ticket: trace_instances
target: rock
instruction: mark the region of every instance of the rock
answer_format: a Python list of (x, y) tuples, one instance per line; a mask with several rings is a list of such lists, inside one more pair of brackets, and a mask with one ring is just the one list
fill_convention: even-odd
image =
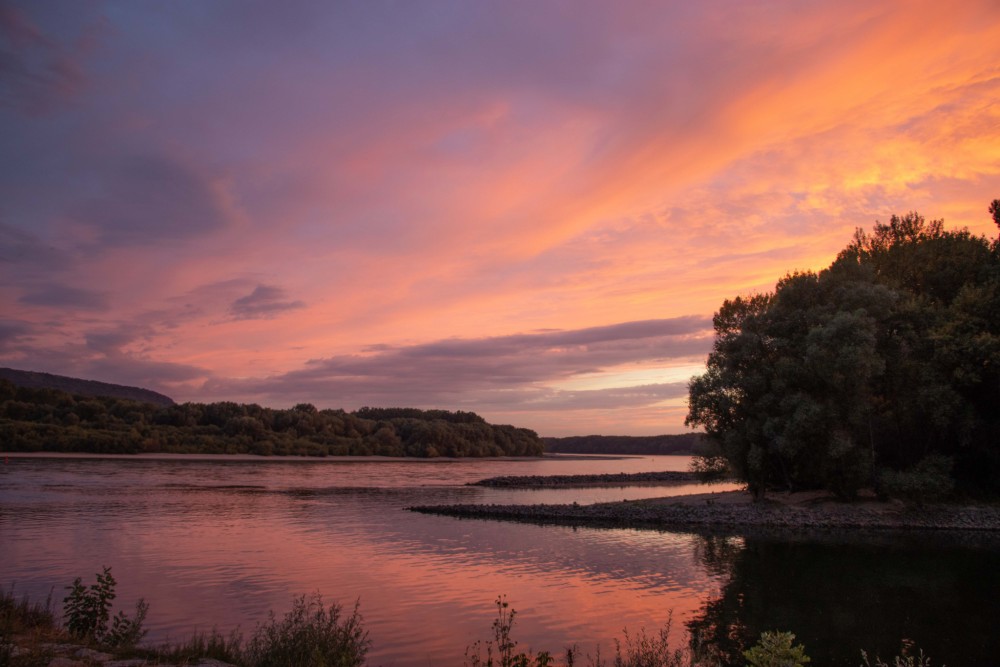
[(113, 655), (88, 648), (81, 648), (74, 652), (74, 657), (95, 662), (105, 663), (113, 658)]
[(87, 663), (71, 658), (60, 656), (54, 658), (48, 663), (48, 667), (87, 667)]

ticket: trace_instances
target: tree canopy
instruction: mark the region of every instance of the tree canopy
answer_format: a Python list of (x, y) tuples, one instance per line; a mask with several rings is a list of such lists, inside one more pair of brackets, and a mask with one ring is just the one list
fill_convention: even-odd
[(962, 230), (946, 231), (939, 220), (928, 222), (915, 212), (876, 224), (870, 234), (860, 229), (829, 267), (819, 272), (793, 272), (779, 280), (773, 292), (726, 300), (714, 318), (715, 340), (704, 375), (691, 379), (687, 425), (702, 427), (717, 449), (707, 466), (724, 462), (758, 497), (769, 489), (827, 489), (847, 499), (868, 485), (883, 493), (944, 494), (955, 488), (973, 495), (998, 495), (1000, 485), (1000, 244)]
[(75, 394), (53, 389), (20, 387), (0, 378), (0, 451), (44, 451), (109, 453), (193, 453), (330, 456), (335, 455), (371, 455), (428, 457), (541, 456), (544, 445), (534, 431), (507, 425), (492, 425), (475, 413), (405, 408), (363, 408), (353, 413), (330, 409), (321, 410), (305, 402), (286, 410), (230, 402), (178, 404), (166, 406), (120, 398)]

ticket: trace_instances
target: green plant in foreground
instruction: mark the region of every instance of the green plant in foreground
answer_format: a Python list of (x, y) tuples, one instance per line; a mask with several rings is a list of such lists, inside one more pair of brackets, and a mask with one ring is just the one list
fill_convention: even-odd
[(763, 632), (758, 641), (752, 648), (744, 652), (744, 656), (751, 667), (800, 667), (812, 661), (805, 653), (804, 645), (800, 644), (792, 647), (796, 635), (790, 632)]
[(931, 661), (929, 657), (925, 656), (921, 649), (916, 656), (908, 655), (908, 651), (911, 647), (904, 643), (902, 654), (894, 657), (891, 662), (887, 663), (876, 656), (874, 663), (870, 663), (868, 655), (864, 650), (861, 651), (863, 662), (862, 667), (931, 667)]
[(145, 634), (142, 625), (148, 611), (148, 605), (143, 598), (137, 602), (135, 616), (131, 619), (121, 611), (114, 617), (110, 618), (111, 603), (116, 597), (115, 589), (116, 583), (109, 567), (103, 567), (103, 573), (96, 574), (96, 583), (89, 586), (84, 586), (80, 577), (76, 578), (72, 586), (66, 587), (70, 592), (64, 600), (64, 616), (68, 632), (75, 637), (92, 641), (106, 648), (128, 648), (136, 645)]
[(304, 595), (295, 599), (291, 610), (279, 622), (272, 611), (268, 622), (259, 626), (243, 652), (243, 663), (250, 667), (282, 667), (292, 665), (304, 667), (361, 667), (371, 643), (356, 604), (349, 616), (344, 617), (342, 607), (336, 603), (325, 605), (320, 594), (316, 593), (308, 598)]
[[(492, 625), (494, 638), (484, 644), (479, 640), (465, 650), (465, 664), (471, 667), (549, 667), (555, 664), (551, 654), (545, 651), (534, 654), (522, 652), (514, 653), (518, 642), (512, 638), (511, 632), (517, 612), (510, 607), (505, 597), (501, 596), (495, 600), (498, 614)], [(482, 655), (483, 647), (487, 650), (485, 660)]]

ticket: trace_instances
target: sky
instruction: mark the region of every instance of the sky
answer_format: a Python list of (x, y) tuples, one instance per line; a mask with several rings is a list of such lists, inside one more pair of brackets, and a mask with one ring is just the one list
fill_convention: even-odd
[(392, 2), (0, 0), (0, 365), (144, 387), (183, 401), (238, 401), (283, 408), (305, 401), (322, 408), (397, 406), (476, 411), (492, 423), (510, 423), (550, 435), (683, 433), (688, 380), (701, 372), (712, 343), (711, 317), (726, 298), (771, 290), (785, 272), (825, 268), (856, 230), (910, 211), (994, 237), (988, 204), (1000, 195), (1000, 4), (995, 0), (944, 2), (853, 0), (622, 2)]

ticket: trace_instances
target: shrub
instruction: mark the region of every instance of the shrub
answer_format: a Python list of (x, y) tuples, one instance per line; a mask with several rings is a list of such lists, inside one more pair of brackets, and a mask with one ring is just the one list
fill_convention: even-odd
[(939, 500), (948, 496), (953, 492), (955, 484), (952, 474), (953, 460), (949, 457), (938, 455), (931, 455), (924, 458), (911, 468), (905, 471), (884, 470), (880, 480), (883, 492), (890, 496), (919, 502)]
[(660, 629), (656, 634), (648, 635), (644, 629), (640, 629), (639, 634), (634, 637), (630, 635), (627, 629), (623, 631), (625, 642), (615, 639), (615, 658), (613, 663), (614, 667), (682, 667), (692, 662), (689, 653), (681, 649), (671, 649), (669, 639), (671, 624), (669, 620), (665, 627)]
[(690, 471), (694, 473), (700, 482), (705, 483), (709, 483), (725, 479), (731, 476), (731, 472), (729, 468), (728, 460), (720, 454), (712, 454), (714, 455), (696, 456), (692, 459), (689, 467)]
[(109, 648), (126, 648), (134, 646), (146, 634), (142, 627), (149, 606), (142, 598), (137, 602), (135, 617), (130, 619), (121, 611), (109, 622), (111, 603), (116, 596), (115, 590), (116, 582), (111, 573), (109, 567), (104, 567), (102, 573), (96, 575), (96, 583), (87, 587), (82, 584), (82, 578), (76, 578), (72, 586), (66, 587), (70, 592), (64, 600), (64, 615), (68, 632), (75, 637), (90, 640)]
[(744, 652), (744, 656), (751, 667), (800, 667), (810, 662), (810, 658), (805, 654), (803, 645), (791, 646), (795, 638), (794, 634), (790, 632), (763, 632), (758, 641), (752, 648)]
[(925, 656), (922, 650), (916, 656), (906, 655), (905, 649), (902, 655), (895, 656), (892, 661), (888, 663), (875, 656), (875, 663), (871, 663), (866, 652), (861, 650), (863, 661), (862, 667), (931, 667), (931, 661), (929, 657)]
[(362, 665), (371, 644), (356, 603), (350, 615), (344, 618), (342, 607), (336, 603), (326, 606), (320, 594), (316, 593), (312, 597), (300, 596), (294, 600), (292, 609), (279, 622), (272, 611), (268, 622), (258, 626), (244, 653), (244, 663), (250, 667), (281, 667), (292, 665), (303, 667), (354, 667)]

